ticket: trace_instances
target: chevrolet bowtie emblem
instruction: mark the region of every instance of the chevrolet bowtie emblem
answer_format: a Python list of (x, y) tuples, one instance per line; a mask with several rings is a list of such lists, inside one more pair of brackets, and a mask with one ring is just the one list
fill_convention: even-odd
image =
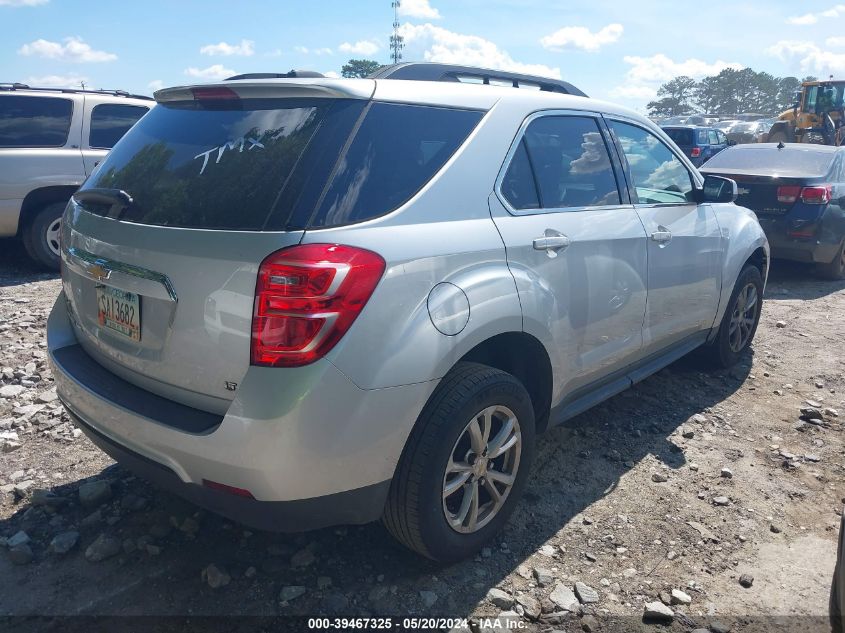
[(101, 281), (109, 278), (110, 271), (103, 267), (102, 265), (95, 263), (88, 266), (86, 270), (91, 276)]

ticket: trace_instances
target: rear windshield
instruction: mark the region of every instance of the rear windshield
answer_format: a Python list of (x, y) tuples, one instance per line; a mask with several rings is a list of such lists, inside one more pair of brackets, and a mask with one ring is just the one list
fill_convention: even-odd
[(19, 95), (1, 95), (0, 100), (0, 147), (17, 147), (40, 148), (64, 146), (67, 142), (73, 109), (73, 104), (71, 100), (63, 98), (27, 96)]
[(787, 149), (779, 150), (773, 147), (749, 148), (734, 147), (721, 152), (710, 158), (706, 164), (708, 170), (728, 169), (741, 170), (754, 175), (778, 175), (796, 177), (808, 177), (823, 176), (828, 173), (836, 154), (832, 152), (822, 152), (809, 149)]
[[(185, 102), (158, 105), (126, 134), (83, 188), (124, 189), (134, 201), (120, 216), (121, 221), (188, 228), (244, 230), (278, 230), (346, 224), (379, 216), (403, 204), (441, 168), (481, 118), (480, 112), (379, 103), (337, 99), (253, 99), (233, 102)], [(348, 137), (357, 128), (351, 144)]]
[(694, 144), (693, 139), (693, 130), (689, 129), (669, 128), (663, 130), (678, 146), (690, 146)]

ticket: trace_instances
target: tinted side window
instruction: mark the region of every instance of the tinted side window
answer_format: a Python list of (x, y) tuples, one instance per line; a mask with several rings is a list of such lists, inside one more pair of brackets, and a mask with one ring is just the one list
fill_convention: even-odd
[(708, 134), (706, 130), (697, 130), (697, 140), (698, 144), (703, 145), (708, 144)]
[(331, 226), (358, 222), (384, 215), (405, 203), (433, 177), (463, 143), (482, 117), (482, 112), (447, 108), (384, 103), (374, 103), (365, 116), (346, 154), (342, 157), (321, 205), (311, 222), (311, 226)]
[(93, 108), (91, 116), (89, 142), (90, 148), (111, 149), (124, 134), (145, 114), (150, 110), (146, 107), (114, 104), (100, 104)]
[(709, 140), (710, 144), (714, 145), (719, 144), (720, 141), (717, 134), (715, 130), (709, 130), (708, 133)]
[(723, 132), (716, 130), (718, 140), (720, 144), (724, 144), (727, 143), (727, 138), (726, 136)]
[(650, 132), (636, 126), (611, 120), (610, 125), (620, 144), (628, 164), (639, 204), (686, 203), (693, 189), (693, 181), (690, 173), (677, 157), (663, 142)]
[(545, 116), (537, 119), (530, 123), (525, 132), (524, 141), (536, 179), (542, 208), (569, 208), (620, 204), (621, 200), (609, 154), (596, 120), (588, 117), (562, 116)]
[(532, 209), (539, 208), (539, 200), (532, 170), (523, 139), (521, 140), (502, 181), (501, 188), (501, 193), (514, 209)]
[(70, 99), (16, 95), (0, 95), (0, 147), (60, 147), (66, 144), (72, 117), (73, 103)]

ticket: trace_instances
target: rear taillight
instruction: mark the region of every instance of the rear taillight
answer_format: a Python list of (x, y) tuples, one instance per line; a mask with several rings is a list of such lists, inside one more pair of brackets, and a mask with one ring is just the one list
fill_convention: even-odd
[(777, 190), (777, 198), (779, 203), (787, 204), (791, 204), (795, 202), (801, 193), (801, 186), (780, 186)]
[(701, 148), (699, 147), (693, 147), (691, 151), (691, 157), (696, 158), (694, 157), (699, 157), (701, 154)]
[(333, 244), (307, 244), (280, 250), (267, 257), (260, 266), (256, 287), (252, 328), (251, 361), (253, 365), (286, 367), (306, 365), (324, 356), (346, 333), (371, 296), (385, 269), (385, 261), (377, 253), (353, 247)]
[(832, 197), (832, 189), (831, 185), (818, 185), (816, 186), (812, 186), (804, 187), (801, 192), (801, 201), (807, 204), (825, 204), (829, 203)]

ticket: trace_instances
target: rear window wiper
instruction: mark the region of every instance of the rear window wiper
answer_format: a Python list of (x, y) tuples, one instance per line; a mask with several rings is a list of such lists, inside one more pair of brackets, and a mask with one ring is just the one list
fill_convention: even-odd
[(85, 209), (94, 213), (116, 219), (120, 216), (122, 212), (132, 204), (133, 200), (132, 196), (123, 190), (107, 188), (91, 188), (78, 191), (73, 195), (74, 200)]

